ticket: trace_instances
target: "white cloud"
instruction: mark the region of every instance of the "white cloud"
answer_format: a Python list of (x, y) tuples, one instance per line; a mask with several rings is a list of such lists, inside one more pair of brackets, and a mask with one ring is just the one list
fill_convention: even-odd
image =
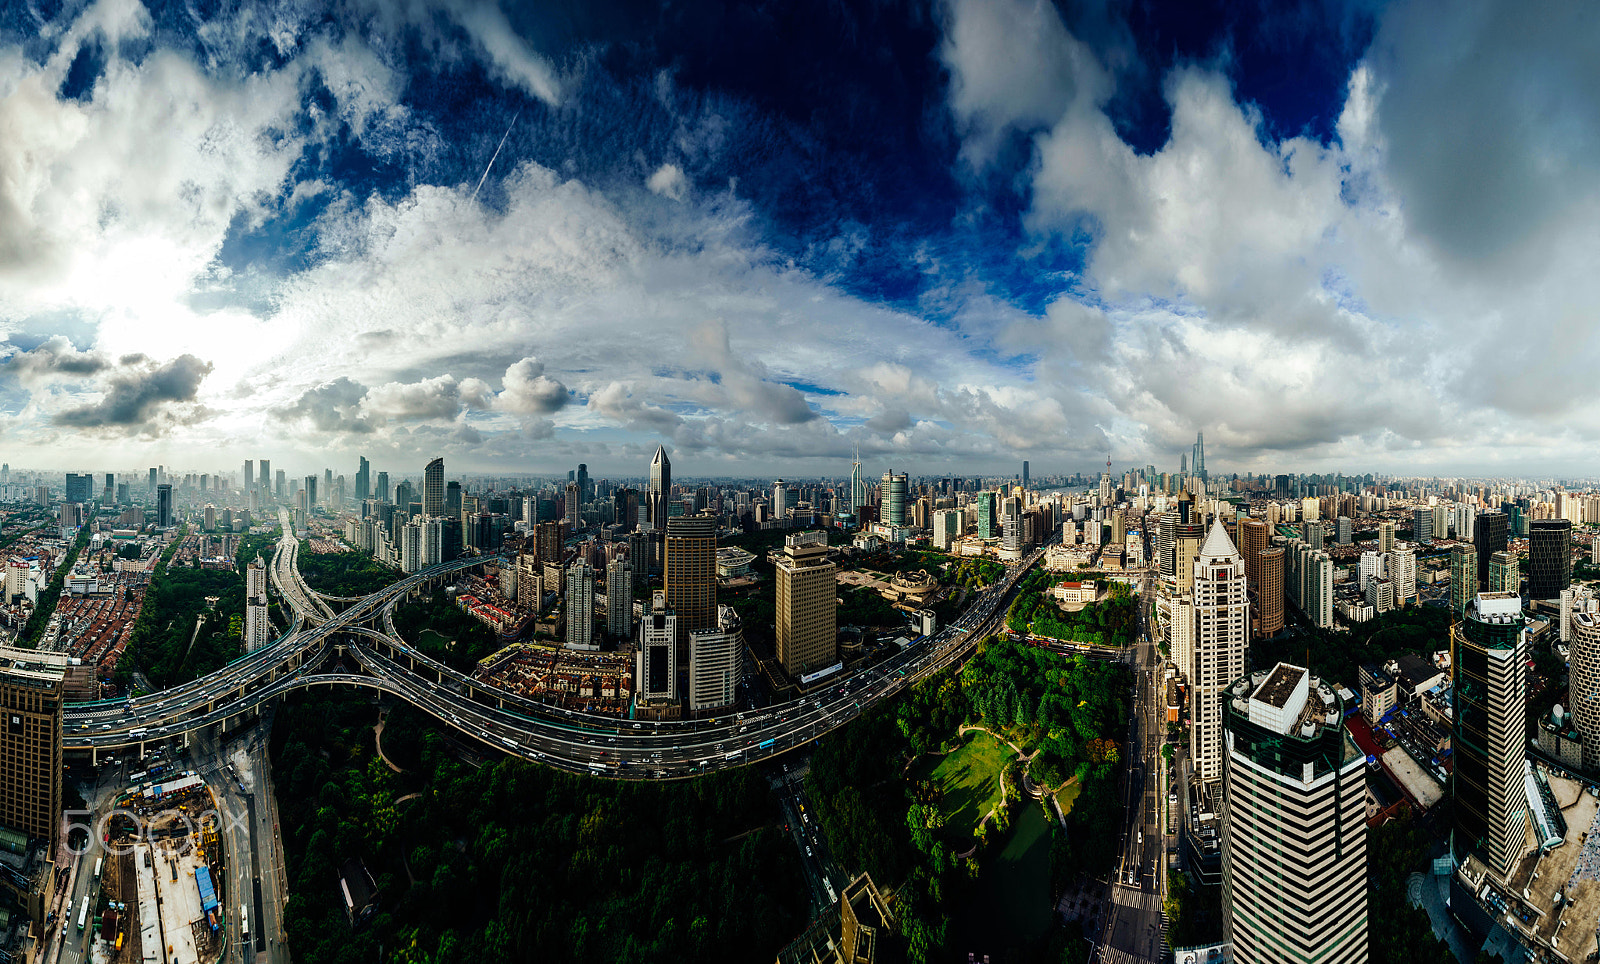
[(682, 201), (688, 192), (689, 182), (683, 171), (675, 164), (665, 163), (647, 178), (646, 184), (649, 190), (658, 195), (677, 201)]

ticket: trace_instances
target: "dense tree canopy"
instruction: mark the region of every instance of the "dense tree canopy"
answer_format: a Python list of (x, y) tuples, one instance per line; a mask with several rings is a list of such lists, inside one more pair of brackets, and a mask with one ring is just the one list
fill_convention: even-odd
[[(449, 964), (462, 961), (676, 962), (702, 960), (771, 960), (806, 924), (806, 889), (793, 845), (776, 825), (782, 820), (765, 781), (751, 767), (684, 782), (633, 784), (579, 777), (520, 761), (502, 760), (478, 769), (459, 760), (453, 736), (442, 733), (404, 707), (389, 713), (383, 745), (412, 769), (397, 775), (375, 757), (371, 727), (377, 718), (370, 700), (348, 694), (295, 696), (281, 711), (274, 733), (274, 761), (292, 894), (284, 919), (297, 961), (369, 963), (383, 946), (384, 960)], [(352, 856), (362, 858), (378, 883), (380, 911), (368, 927), (352, 935), (341, 908), (336, 868)]]

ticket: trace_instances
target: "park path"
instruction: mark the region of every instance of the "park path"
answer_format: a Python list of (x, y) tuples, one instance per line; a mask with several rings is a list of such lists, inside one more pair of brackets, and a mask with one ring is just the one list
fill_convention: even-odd
[[(963, 724), (957, 729), (958, 738), (972, 732), (982, 732), (1013, 750), (1016, 759), (1024, 764), (1022, 779), (1024, 784), (1023, 789), (1028, 795), (1036, 797), (1042, 795), (1031, 781), (1028, 765), (1039, 751), (1026, 754), (1014, 743), (984, 726), (973, 724)], [(990, 808), (980, 819), (975, 830), (975, 835), (981, 833), (987, 822), (995, 813), (999, 806), (995, 806)], [(961, 859), (969, 858), (976, 852), (978, 844), (974, 843), (973, 847), (963, 853), (954, 855)], [(1002, 770), (1002, 799), (999, 805), (1003, 806), (1009, 798), (1004, 782), (1004, 773)]]
[(381, 716), (379, 722), (374, 726), (375, 742), (375, 747), (378, 755), (383, 762), (395, 773), (404, 773), (407, 772), (384, 755), (383, 749), (381, 743), (381, 738), (386, 720)]

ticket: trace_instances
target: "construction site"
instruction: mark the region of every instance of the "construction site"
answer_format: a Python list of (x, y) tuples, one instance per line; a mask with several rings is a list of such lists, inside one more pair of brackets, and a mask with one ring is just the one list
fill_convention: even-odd
[(79, 925), (92, 927), (95, 943), (94, 960), (119, 964), (208, 964), (220, 958), (228, 934), (217, 882), (225, 880), (219, 821), (211, 792), (197, 776), (185, 774), (169, 782), (146, 784), (128, 791), (118, 802), (118, 810), (107, 825), (100, 890), (93, 899), (93, 919)]

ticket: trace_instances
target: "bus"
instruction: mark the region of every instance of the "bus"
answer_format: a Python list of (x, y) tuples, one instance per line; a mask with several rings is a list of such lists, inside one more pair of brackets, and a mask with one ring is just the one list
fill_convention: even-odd
[(241, 942), (249, 942), (248, 916), (247, 913), (247, 905), (241, 903), (240, 910), (240, 922)]
[(103, 858), (97, 858), (95, 864), (92, 878), (92, 882), (99, 882), (103, 868)]
[(82, 900), (76, 924), (78, 932), (83, 932), (86, 926), (90, 903), (90, 897), (86, 894)]

